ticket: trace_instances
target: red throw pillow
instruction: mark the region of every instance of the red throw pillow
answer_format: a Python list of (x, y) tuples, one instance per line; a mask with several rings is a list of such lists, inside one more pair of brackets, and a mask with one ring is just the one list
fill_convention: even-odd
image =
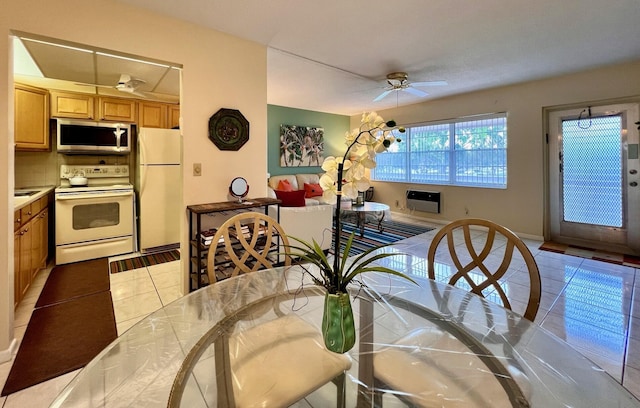
[(276, 197), (283, 202), (281, 202), (281, 207), (301, 207), (305, 206), (305, 190), (283, 191), (279, 190), (275, 190)]
[(295, 191), (288, 180), (280, 180), (276, 189), (276, 190), (288, 192)]
[(320, 185), (318, 184), (312, 184), (304, 183), (305, 198), (309, 198), (323, 195), (323, 191)]

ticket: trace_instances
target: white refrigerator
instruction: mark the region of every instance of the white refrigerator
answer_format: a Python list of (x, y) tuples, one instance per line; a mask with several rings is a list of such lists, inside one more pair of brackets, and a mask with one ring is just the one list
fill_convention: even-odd
[(138, 173), (137, 177), (139, 234), (140, 251), (144, 253), (156, 252), (160, 250), (179, 247), (182, 195), (181, 146), (181, 130), (149, 128), (141, 127), (138, 133)]

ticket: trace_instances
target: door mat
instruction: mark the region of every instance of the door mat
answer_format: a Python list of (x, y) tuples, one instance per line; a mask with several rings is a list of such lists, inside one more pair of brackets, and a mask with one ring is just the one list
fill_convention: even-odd
[(110, 290), (110, 282), (108, 270), (108, 258), (97, 259), (61, 265), (54, 267), (47, 279), (35, 306), (37, 308), (50, 305), (75, 298), (89, 295), (104, 291)]
[[(356, 231), (349, 256), (357, 255), (371, 248), (395, 242), (433, 230), (434, 228), (427, 227), (395, 221), (382, 221), (382, 226), (383, 232), (379, 232), (377, 225), (371, 224), (365, 224), (364, 234), (361, 238), (359, 229), (356, 225), (349, 223), (343, 223), (341, 235), (341, 250), (344, 250), (347, 241), (352, 232)], [(333, 241), (329, 252), (333, 253), (334, 241)], [(332, 235), (336, 232), (333, 228)]]
[(117, 337), (116, 323), (110, 290), (80, 297), (45, 307), (35, 309), (28, 324), (25, 334), (1, 394), (5, 396), (83, 367)]
[(538, 248), (541, 250), (564, 254), (574, 256), (622, 265), (634, 267), (640, 267), (640, 257), (629, 255), (604, 251), (588, 248), (551, 242), (545, 242)]
[(110, 262), (110, 269), (111, 273), (116, 273), (163, 263), (168, 262), (175, 261), (180, 259), (180, 253), (178, 249), (169, 251), (152, 254), (131, 258), (114, 261)]

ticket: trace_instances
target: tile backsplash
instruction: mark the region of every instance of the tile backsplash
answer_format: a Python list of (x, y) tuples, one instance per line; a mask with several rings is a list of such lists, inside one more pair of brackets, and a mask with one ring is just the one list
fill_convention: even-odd
[(44, 186), (57, 186), (59, 183), (59, 174), (60, 166), (64, 164), (77, 165), (96, 165), (100, 164), (117, 165), (131, 165), (130, 156), (98, 155), (64, 155), (53, 152), (15, 152), (15, 188), (35, 187)]

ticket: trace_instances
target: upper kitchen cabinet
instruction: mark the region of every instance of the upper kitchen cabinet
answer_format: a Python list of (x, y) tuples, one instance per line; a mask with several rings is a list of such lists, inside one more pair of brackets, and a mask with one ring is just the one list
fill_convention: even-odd
[(21, 151), (50, 151), (49, 119), (49, 93), (47, 90), (19, 84), (15, 84), (14, 91), (14, 96), (15, 122), (14, 126), (15, 136), (15, 149)]
[(167, 127), (172, 129), (174, 128), (178, 128), (180, 125), (180, 106), (178, 105), (169, 105), (168, 110), (168, 125)]
[(135, 100), (118, 98), (100, 97), (98, 100), (99, 104), (100, 120), (127, 122), (135, 122), (136, 118), (136, 106), (137, 104)]
[(138, 124), (140, 127), (167, 128), (167, 104), (161, 103), (141, 101), (139, 104), (139, 115)]
[(85, 119), (95, 119), (95, 100), (92, 95), (79, 93), (71, 93), (55, 91), (51, 91), (51, 116), (54, 117), (66, 118)]

